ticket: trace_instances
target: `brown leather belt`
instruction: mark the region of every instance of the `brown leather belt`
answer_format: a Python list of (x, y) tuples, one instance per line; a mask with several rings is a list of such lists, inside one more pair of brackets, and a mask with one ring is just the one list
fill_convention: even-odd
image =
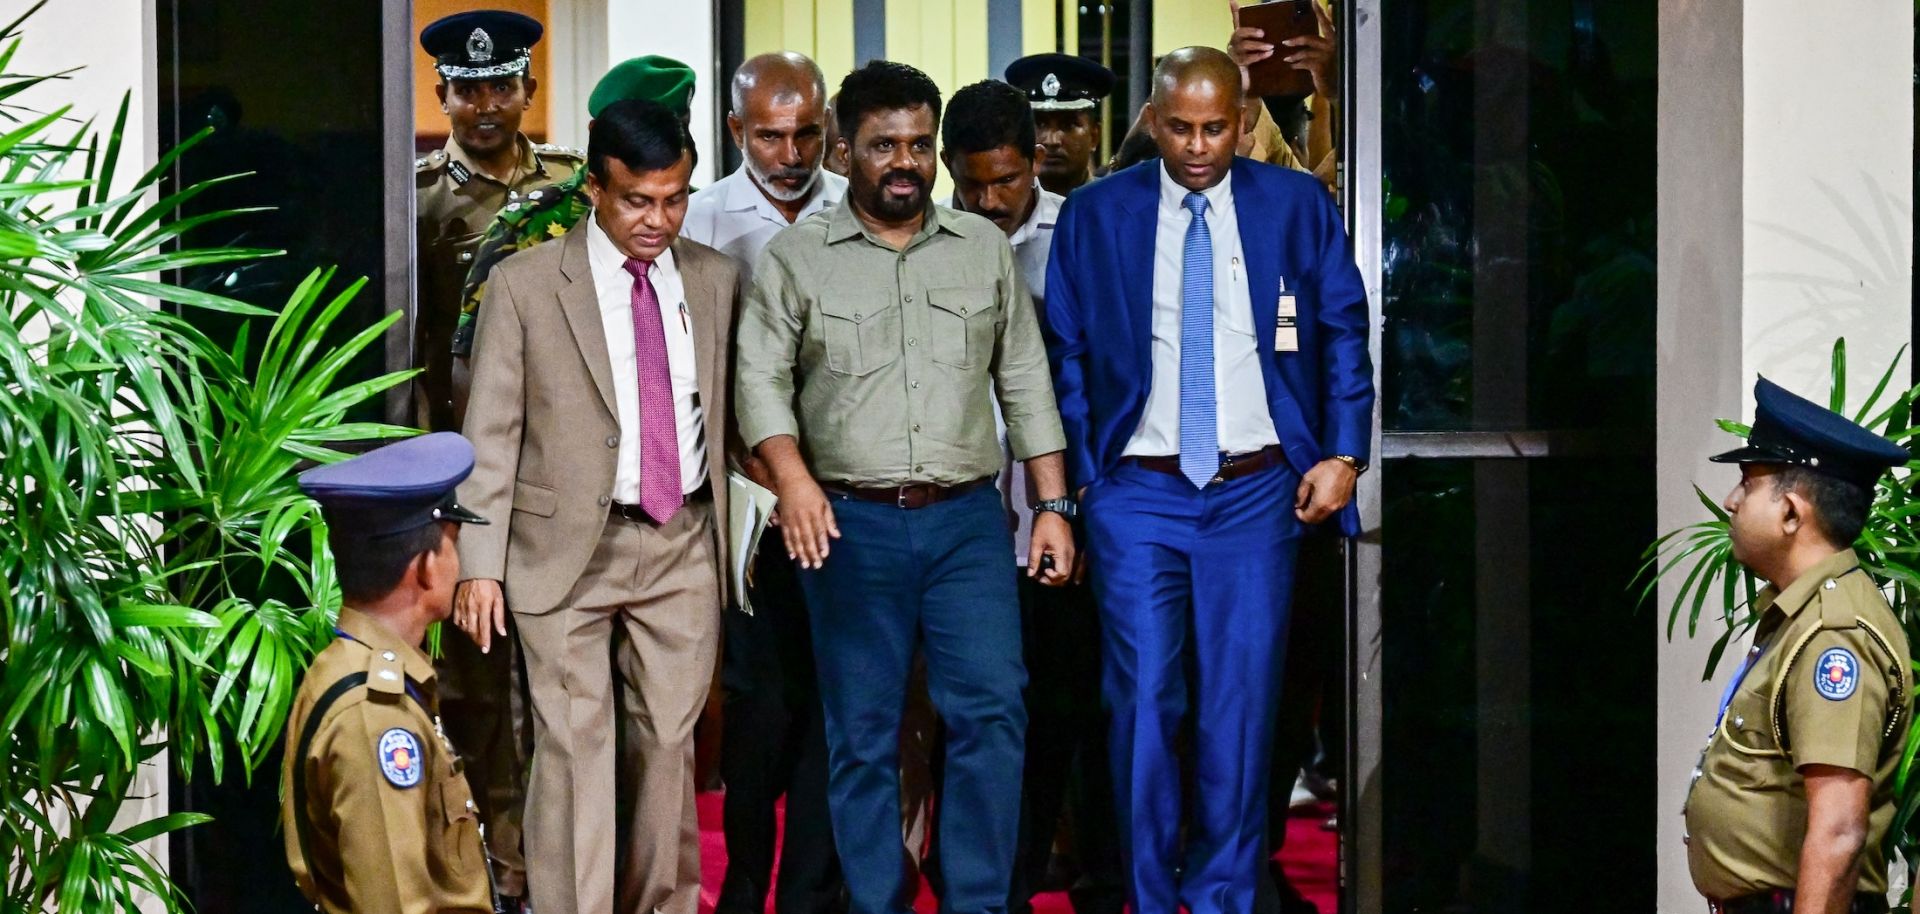
[(948, 486), (928, 483), (917, 483), (894, 487), (877, 488), (857, 487), (823, 481), (822, 487), (825, 491), (868, 502), (889, 504), (902, 509), (913, 510), (956, 498), (992, 484), (992, 476)]
[[(648, 524), (656, 523), (641, 505), (625, 503), (615, 501), (610, 503), (609, 508), (610, 517)], [(694, 492), (685, 496), (682, 505), (710, 500), (712, 488), (709, 480)]]
[[(1271, 445), (1256, 451), (1239, 455), (1221, 455), (1219, 468), (1209, 484), (1217, 484), (1250, 475), (1273, 467), (1286, 465), (1285, 453), (1279, 445)], [(1145, 469), (1185, 478), (1185, 474), (1180, 465), (1180, 457), (1176, 456), (1136, 456), (1124, 458)]]
[[(1794, 909), (1794, 892), (1789, 890), (1775, 890), (1722, 901), (1709, 901), (1709, 909), (1712, 914), (1790, 914)], [(1885, 896), (1871, 893), (1857, 893), (1848, 909), (1851, 914), (1884, 914), (1890, 910)]]

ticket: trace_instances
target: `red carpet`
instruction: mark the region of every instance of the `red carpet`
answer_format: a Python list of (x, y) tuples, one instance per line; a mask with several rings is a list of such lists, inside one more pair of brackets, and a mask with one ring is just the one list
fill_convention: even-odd
[[(1302, 811), (1289, 819), (1287, 843), (1280, 857), (1292, 883), (1306, 899), (1317, 905), (1324, 914), (1337, 912), (1337, 835), (1320, 827), (1332, 810), (1327, 806)], [(710, 914), (715, 904), (726, 867), (726, 855), (722, 830), (722, 793), (706, 792), (698, 795), (698, 806), (701, 829), (702, 873), (701, 914)], [(1072, 909), (1065, 892), (1037, 895), (1034, 900), (1034, 914), (1071, 914)], [(938, 907), (923, 882), (916, 908), (919, 914), (934, 914)], [(767, 912), (772, 913), (772, 899), (770, 893)]]

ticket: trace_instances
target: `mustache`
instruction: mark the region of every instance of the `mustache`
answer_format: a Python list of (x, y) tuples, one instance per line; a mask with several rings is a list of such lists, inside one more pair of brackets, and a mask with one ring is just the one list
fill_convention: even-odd
[(919, 189), (925, 190), (928, 182), (922, 175), (914, 171), (902, 169), (895, 169), (884, 173), (880, 178), (878, 183), (882, 185), (888, 184), (898, 180), (910, 182)]
[(805, 166), (783, 167), (766, 173), (767, 180), (772, 181), (805, 182), (812, 174), (812, 169)]

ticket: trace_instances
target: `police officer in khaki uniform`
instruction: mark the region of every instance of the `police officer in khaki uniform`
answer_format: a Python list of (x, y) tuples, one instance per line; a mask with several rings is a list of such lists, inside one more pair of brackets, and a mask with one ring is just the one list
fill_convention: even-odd
[(1734, 558), (1768, 584), (1753, 604), (1759, 618), (1752, 647), (1723, 697), (1720, 711), (1692, 783), (1685, 810), (1688, 861), (1694, 883), (1716, 914), (1886, 912), (1887, 868), (1883, 842), (1894, 814), (1894, 781), (1909, 725), (1910, 648), (1899, 622), (1853, 550), (1882, 473), (1909, 460), (1908, 451), (1762, 378), (1755, 387), (1756, 417), (1747, 446), (1711, 459), (1740, 464), (1742, 479), (1725, 501)]
[(544, 32), (537, 20), (517, 13), (484, 10), (456, 14), (439, 19), (421, 31), (420, 44), (434, 58), (441, 81), (435, 90), (450, 121), (446, 146), (416, 161), (417, 229), (420, 276), (415, 327), (415, 363), (426, 372), (415, 388), (416, 422), (427, 430), (456, 430), (464, 412), (465, 379), (454, 377), (451, 346), (460, 311), (460, 290), (479, 239), (496, 213), (534, 190), (570, 178), (585, 161), (579, 149), (531, 142), (519, 129), (538, 87), (529, 72), (530, 48)]
[(447, 618), (459, 569), (457, 539), (461, 523), (487, 523), (452, 500), (455, 486), (473, 470), (473, 448), (456, 433), (436, 433), (387, 446), (359, 457), (301, 474), (300, 487), (322, 504), (343, 598), (335, 641), (319, 653), (301, 683), (287, 728), (287, 753), (282, 776), (282, 826), (290, 865), (303, 892), (322, 912), (417, 914), (495, 911), (477, 806), (462, 773), (462, 762), (441, 730), (434, 668), (419, 647), (430, 624)]

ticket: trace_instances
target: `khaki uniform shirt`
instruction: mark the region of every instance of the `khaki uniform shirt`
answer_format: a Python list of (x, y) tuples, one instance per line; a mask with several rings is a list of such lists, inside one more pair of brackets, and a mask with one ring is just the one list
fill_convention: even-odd
[(1065, 440), (1034, 305), (1006, 237), (990, 220), (937, 205), (930, 206), (924, 225), (901, 251), (869, 234), (847, 201), (802, 220), (771, 239), (759, 260), (737, 334), (736, 417), (749, 447), (780, 434), (795, 436), (816, 478), (875, 488), (915, 483), (954, 484), (993, 476), (1003, 465), (994, 414), (996, 389), (1014, 459), (1022, 460), (1065, 449)]
[[(342, 608), (338, 625), (345, 635), (321, 651), (303, 679), (286, 731), (287, 753), (282, 776), (282, 823), (288, 860), (303, 893), (323, 912), (391, 912), (397, 914), (492, 911), (487, 863), (472, 797), (458, 759), (439, 727), (433, 665), (417, 647), (405, 644), (381, 623), (351, 608)], [(342, 688), (317, 722), (309, 719), (324, 694)]]
[(454, 403), (457, 398), (451, 374), (452, 338), (460, 316), (462, 286), (482, 234), (500, 210), (538, 188), (564, 181), (583, 166), (584, 157), (580, 150), (517, 139), (522, 156), (506, 184), (482, 172), (450, 136), (444, 148), (416, 161), (418, 287), (415, 332), (415, 365), (427, 369), (416, 389), (416, 421), (429, 430), (455, 429)]
[(1882, 843), (1894, 815), (1893, 786), (1908, 727), (1910, 650), (1903, 630), (1876, 585), (1850, 549), (1825, 560), (1782, 591), (1763, 590), (1756, 604), (1761, 613), (1752, 651), (1704, 751), (1685, 805), (1688, 861), (1696, 889), (1712, 900), (1726, 900), (1777, 889), (1793, 890), (1806, 827), (1807, 803), (1800, 767), (1815, 764), (1852, 769), (1873, 778), (1868, 835), (1861, 859), (1858, 892), (1886, 893), (1887, 865)]

